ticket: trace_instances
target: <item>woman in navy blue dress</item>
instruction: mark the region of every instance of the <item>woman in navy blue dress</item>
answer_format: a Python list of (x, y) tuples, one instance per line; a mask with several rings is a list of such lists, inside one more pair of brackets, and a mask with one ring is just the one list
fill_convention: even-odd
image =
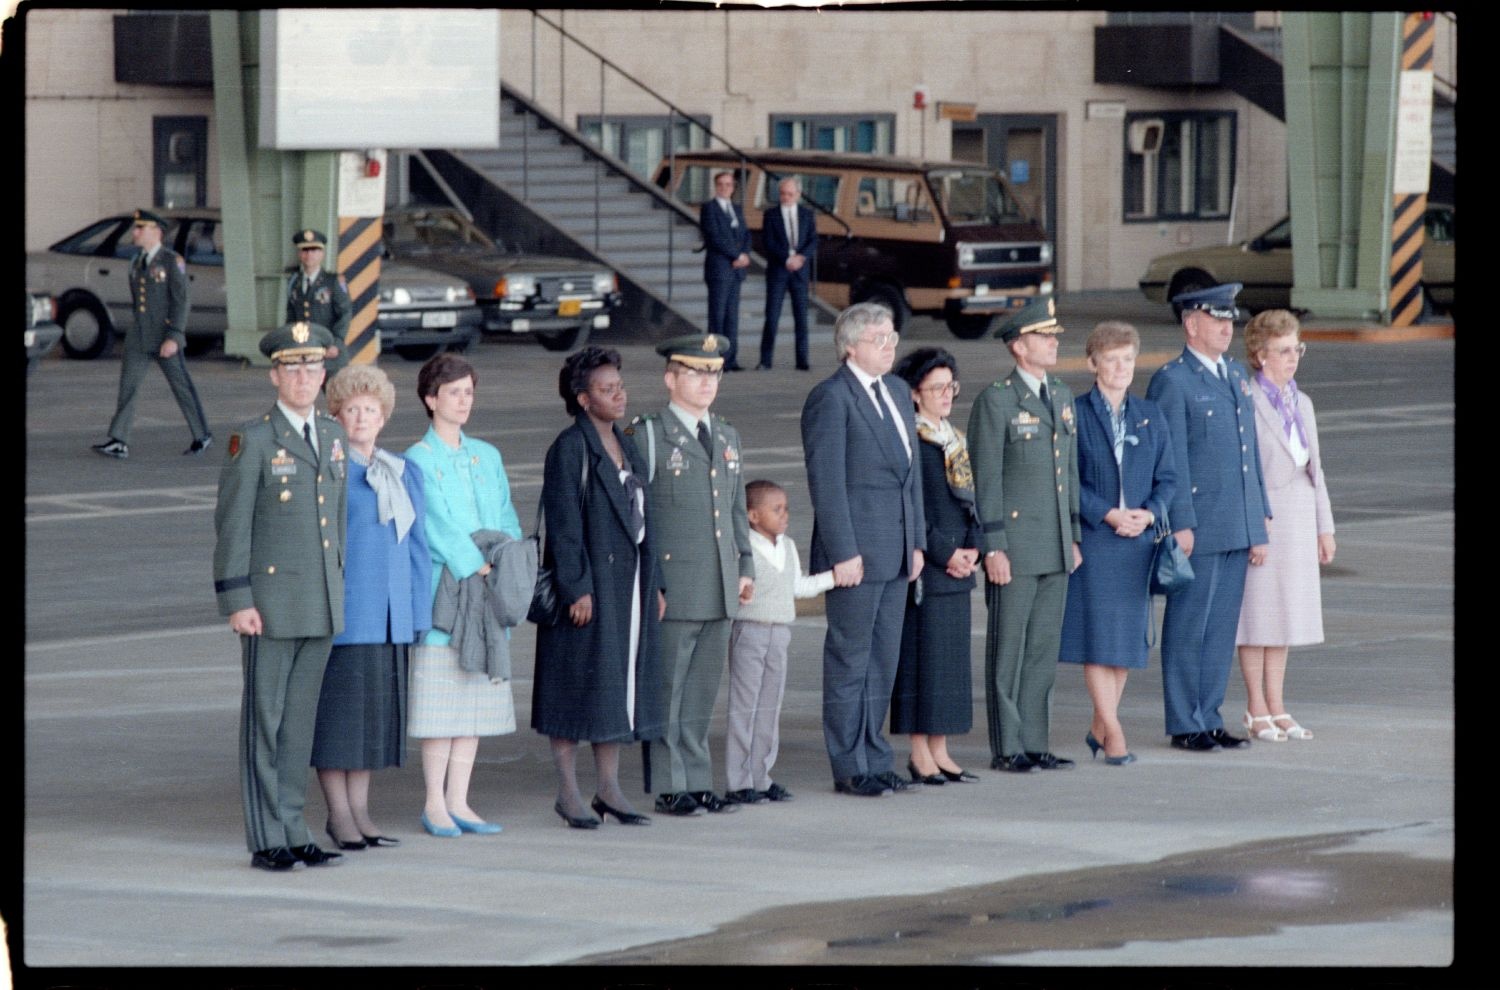
[(375, 443), (395, 404), (395, 389), (384, 372), (372, 364), (344, 367), (327, 385), (328, 405), (347, 431), (349, 447), (344, 611), (344, 631), (336, 637), (325, 671), (317, 715), (312, 758), (329, 811), (328, 835), (344, 850), (395, 845), (371, 820), (368, 805), (371, 770), (403, 764), (406, 732), (408, 647), (431, 623), (431, 560), (423, 526), (424, 491), (419, 470)]
[(1110, 765), (1133, 763), (1118, 716), (1118, 708), (1129, 670), (1146, 667), (1151, 609), (1148, 583), (1155, 521), (1163, 516), (1175, 490), (1176, 479), (1165, 419), (1156, 403), (1128, 394), (1140, 348), (1140, 336), (1130, 324), (1110, 320), (1099, 324), (1086, 340), (1086, 357), (1096, 376), (1095, 387), (1075, 400), (1078, 446), (1083, 564), (1070, 576), (1059, 661), (1084, 664), (1085, 682), (1093, 704), (1093, 717), (1086, 741), (1095, 757), (1102, 748)]

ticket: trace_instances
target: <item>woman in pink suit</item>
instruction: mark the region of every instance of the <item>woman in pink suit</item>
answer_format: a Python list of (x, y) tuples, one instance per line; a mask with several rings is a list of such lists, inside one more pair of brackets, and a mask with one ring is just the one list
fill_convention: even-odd
[(1300, 325), (1292, 312), (1270, 309), (1255, 316), (1246, 327), (1244, 339), (1250, 365), (1257, 370), (1252, 387), (1261, 464), (1272, 516), (1269, 549), (1258, 557), (1252, 552), (1236, 642), (1249, 705), (1243, 722), (1254, 738), (1265, 741), (1310, 740), (1314, 736), (1287, 713), (1282, 692), (1289, 646), (1321, 643), (1324, 638), (1321, 610), (1319, 565), (1332, 562), (1335, 554), (1334, 528), (1311, 399), (1298, 390), (1294, 376), (1306, 347), (1298, 339)]

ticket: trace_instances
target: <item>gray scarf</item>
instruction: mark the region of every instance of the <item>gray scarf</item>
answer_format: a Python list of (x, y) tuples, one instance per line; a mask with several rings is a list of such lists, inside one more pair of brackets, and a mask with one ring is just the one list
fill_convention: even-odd
[(354, 461), (367, 467), (366, 480), (377, 496), (378, 521), (383, 525), (394, 519), (398, 543), (403, 540), (415, 520), (415, 510), (402, 479), (407, 464), (403, 459), (380, 448), (374, 448), (374, 457), (367, 461), (358, 451), (350, 450)]

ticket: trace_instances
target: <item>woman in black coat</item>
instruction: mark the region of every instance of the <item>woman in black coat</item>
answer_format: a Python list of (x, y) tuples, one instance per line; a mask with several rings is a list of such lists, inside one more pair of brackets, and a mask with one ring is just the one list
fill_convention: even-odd
[(958, 767), (947, 751), (947, 736), (968, 732), (972, 725), (970, 599), (979, 565), (980, 530), (974, 506), (974, 486), (964, 435), (948, 421), (959, 386), (955, 358), (944, 349), (928, 347), (907, 354), (893, 370), (911, 386), (919, 440), (914, 446), (923, 490), (926, 524), (927, 565), (920, 576), (921, 603), (914, 602), (916, 584), (908, 599), (903, 629), (901, 651), (891, 705), (890, 732), (912, 737), (908, 769), (913, 781), (931, 785), (978, 780), (976, 776)]
[(546, 454), (542, 499), (546, 531), (544, 559), (553, 567), (560, 605), (567, 610), (563, 622), (538, 627), (531, 727), (549, 737), (560, 784), (555, 810), (571, 828), (596, 828), (601, 821), (588, 813), (576, 780), (576, 752), (579, 741), (593, 743), (598, 788), (590, 806), (601, 817), (613, 814), (621, 824), (648, 825), (651, 819), (634, 812), (618, 782), (621, 743), (662, 738), (664, 718), (658, 701), (657, 636), (661, 608), (646, 509), (644, 461), (617, 424), (625, 412), (626, 398), (617, 351), (590, 346), (568, 357), (559, 375), (559, 391), (575, 422), (558, 436)]

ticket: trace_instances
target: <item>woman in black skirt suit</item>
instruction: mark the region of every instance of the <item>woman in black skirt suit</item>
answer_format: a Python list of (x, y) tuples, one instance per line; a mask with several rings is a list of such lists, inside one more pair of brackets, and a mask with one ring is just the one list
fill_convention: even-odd
[[(664, 602), (659, 596), (645, 492), (644, 460), (617, 423), (625, 414), (626, 398), (617, 351), (589, 346), (568, 357), (559, 375), (559, 392), (575, 422), (559, 435), (546, 454), (544, 478), (545, 560), (553, 566), (559, 602), (567, 612), (561, 623), (538, 626), (531, 727), (549, 737), (559, 785), (555, 811), (572, 828), (595, 828), (611, 814), (622, 824), (647, 825), (651, 819), (634, 811), (618, 782), (621, 743), (662, 738), (664, 719), (658, 699), (657, 628)], [(596, 795), (586, 807), (576, 780), (576, 752), (579, 741), (592, 742), (597, 773)]]
[(979, 561), (979, 529), (974, 507), (974, 485), (964, 435), (948, 420), (959, 386), (955, 357), (942, 348), (921, 348), (905, 356), (893, 370), (910, 385), (917, 413), (918, 451), (926, 517), (927, 566), (920, 575), (921, 603), (915, 603), (916, 584), (909, 596), (904, 623), (900, 659), (892, 698), (890, 733), (911, 735), (911, 753), (907, 768), (913, 781), (931, 785), (979, 779), (957, 766), (947, 750), (948, 735), (967, 733), (972, 725), (970, 598)]

